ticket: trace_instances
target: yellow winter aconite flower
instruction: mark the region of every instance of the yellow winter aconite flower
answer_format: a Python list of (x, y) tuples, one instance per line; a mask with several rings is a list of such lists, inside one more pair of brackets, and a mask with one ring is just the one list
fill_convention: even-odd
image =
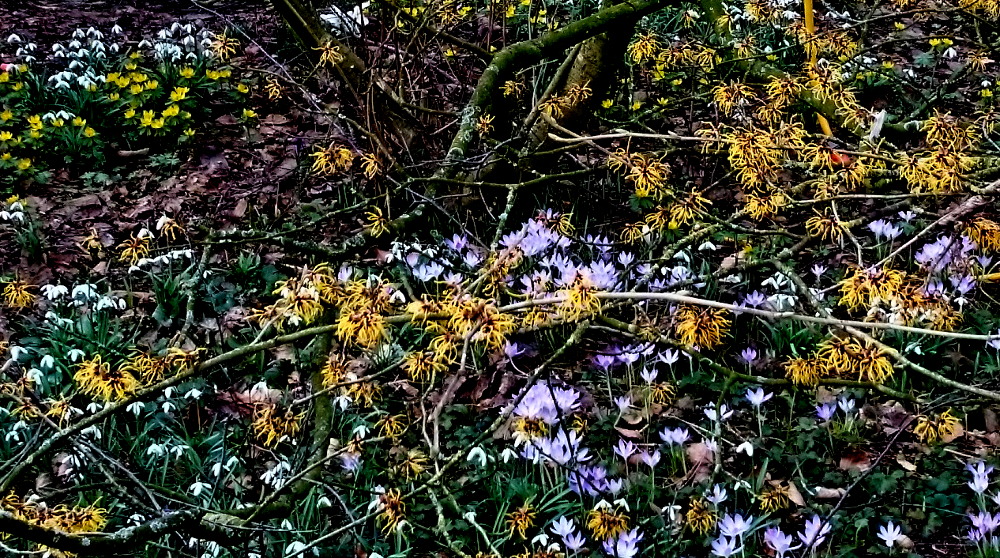
[(170, 94), (170, 98), (172, 102), (178, 102), (185, 99), (187, 95), (190, 90), (188, 87), (177, 86)]
[(19, 279), (14, 279), (6, 282), (2, 294), (5, 304), (10, 307), (16, 309), (27, 308), (33, 305), (37, 295), (29, 292), (37, 287)]
[(179, 70), (179, 74), (182, 78), (189, 79), (193, 77), (195, 73), (195, 69), (189, 66), (185, 66)]
[(697, 346), (703, 349), (710, 349), (721, 343), (722, 336), (727, 335), (730, 324), (730, 320), (726, 316), (727, 311), (723, 309), (707, 308), (701, 308), (689, 305), (683, 305), (678, 308), (674, 315), (675, 332), (682, 343), (689, 346)]

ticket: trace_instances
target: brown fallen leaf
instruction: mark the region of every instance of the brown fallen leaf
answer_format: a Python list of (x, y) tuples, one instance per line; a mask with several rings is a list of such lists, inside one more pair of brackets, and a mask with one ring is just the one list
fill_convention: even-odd
[(804, 499), (801, 493), (798, 489), (796, 485), (793, 481), (788, 481), (788, 496), (790, 501), (803, 508), (806, 504)]
[(843, 497), (847, 490), (843, 488), (828, 488), (819, 486), (815, 488), (815, 493), (814, 497), (817, 499), (839, 499)]
[(840, 469), (845, 470), (857, 469), (862, 472), (867, 471), (871, 466), (871, 460), (868, 454), (861, 450), (855, 450), (843, 456), (840, 460), (839, 465)]
[(896, 456), (896, 462), (906, 470), (910, 472), (913, 472), (917, 470), (917, 465), (909, 461), (901, 454)]
[(691, 465), (688, 475), (695, 482), (701, 482), (709, 478), (710, 474), (711, 466), (714, 462), (714, 454), (704, 443), (700, 442), (688, 446), (686, 451), (688, 459)]

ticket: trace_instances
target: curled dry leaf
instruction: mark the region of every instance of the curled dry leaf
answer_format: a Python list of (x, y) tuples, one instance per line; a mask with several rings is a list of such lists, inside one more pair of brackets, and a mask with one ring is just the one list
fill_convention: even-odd
[(815, 493), (814, 497), (817, 499), (829, 499), (838, 500), (846, 494), (846, 489), (842, 488), (828, 488), (819, 486), (815, 488)]
[(703, 443), (697, 443), (689, 445), (686, 450), (688, 459), (691, 464), (691, 468), (689, 471), (689, 475), (694, 482), (701, 482), (709, 478), (709, 474), (714, 460), (714, 453)]

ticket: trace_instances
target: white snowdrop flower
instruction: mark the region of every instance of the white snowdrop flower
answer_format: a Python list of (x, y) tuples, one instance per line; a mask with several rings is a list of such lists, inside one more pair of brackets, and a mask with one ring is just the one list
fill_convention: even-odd
[(203, 392), (195, 388), (190, 389), (184, 396), (184, 398), (189, 399), (196, 400), (200, 398)]
[(479, 467), (484, 468), (487, 464), (487, 457), (485, 452), (482, 447), (477, 446), (470, 451), (467, 457), (467, 461), (471, 462), (478, 461)]
[(146, 451), (146, 455), (153, 455), (157, 457), (162, 457), (166, 452), (165, 445), (153, 444), (148, 447)]
[(117, 24), (111, 28), (111, 33), (114, 34), (118, 35), (123, 34), (123, 29)]
[(141, 402), (136, 401), (128, 405), (126, 410), (133, 413), (137, 417), (144, 411), (145, 405)]
[(110, 47), (111, 52), (116, 53), (118, 53), (120, 49), (118, 43), (113, 43)]
[(169, 386), (171, 387), (167, 387), (164, 391), (164, 397), (167, 399), (171, 398), (174, 389), (173, 386)]
[(72, 38), (77, 39), (85, 38), (85, 31), (81, 28), (77, 28), (72, 34)]
[(45, 316), (45, 320), (56, 327), (67, 329), (72, 329), (73, 324), (74, 324), (73, 320), (62, 318), (54, 312), (50, 310), (46, 312)]
[(94, 38), (99, 40), (104, 38), (104, 34), (100, 31), (93, 27), (87, 28), (87, 35)]
[(91, 402), (86, 408), (89, 413), (93, 414), (103, 409), (103, 405), (97, 402)]
[(27, 371), (25, 375), (28, 380), (34, 383), (39, 383), (44, 377), (42, 371), (36, 368), (32, 368)]
[(203, 492), (211, 489), (213, 485), (199, 481), (198, 481), (189, 486), (189, 490), (195, 497), (199, 496)]
[(68, 44), (68, 48), (72, 50), (77, 50), (81, 48), (82, 48), (82, 44), (77, 40), (73, 40)]
[(99, 311), (108, 308), (117, 309), (117, 304), (115, 300), (108, 296), (102, 296), (95, 306), (95, 310)]
[(334, 398), (334, 404), (340, 408), (341, 412), (346, 412), (351, 404), (351, 399), (346, 396), (342, 395)]
[(134, 514), (129, 517), (129, 522), (135, 525), (141, 525), (145, 520), (145, 516), (138, 514)]
[(364, 438), (370, 433), (370, 429), (366, 425), (362, 424), (354, 428), (352, 432), (352, 436), (357, 437)]
[(10, 349), (11, 359), (15, 361), (19, 360), (22, 353), (27, 355), (28, 350), (22, 347), (18, 346), (12, 346)]
[(219, 477), (223, 469), (223, 467), (221, 463), (216, 463), (214, 464), (213, 464), (210, 470), (211, 474), (215, 477)]
[(101, 431), (96, 424), (81, 431), (81, 435), (92, 437), (96, 440), (102, 439), (103, 435)]
[(177, 407), (172, 403), (168, 401), (162, 403), (161, 407), (164, 413), (168, 414), (175, 410), (176, 410)]
[(754, 451), (753, 445), (748, 441), (744, 442), (737, 447), (737, 453), (743, 452), (747, 454), (748, 456), (752, 456)]
[(532, 539), (531, 542), (534, 545), (547, 546), (549, 541), (548, 535), (543, 532), (541, 532)]
[(137, 47), (140, 48), (152, 48), (152, 44), (148, 39), (144, 39), (138, 43)]
[(77, 299), (79, 298), (88, 301), (98, 298), (97, 288), (96, 285), (90, 284), (75, 285), (72, 291), (72, 298)]
[(194, 52), (190, 52), (184, 57), (190, 60), (197, 60), (197, 56)]
[(22, 40), (19, 36), (15, 34), (12, 34), (8, 36), (7, 41), (8, 44), (18, 43), (22, 42)]
[(71, 69), (75, 69), (82, 68), (84, 67), (82, 63), (76, 60), (74, 60), (69, 64), (69, 68)]
[(189, 445), (184, 444), (180, 444), (172, 447), (170, 450), (174, 455), (175, 458), (180, 458), (184, 454), (185, 450), (191, 449)]
[(717, 246), (710, 241), (706, 241), (699, 246), (697, 250), (704, 251), (713, 251), (717, 249)]
[(130, 274), (143, 271), (142, 268), (137, 265), (133, 265), (129, 267), (128, 272)]
[(141, 229), (137, 235), (138, 238), (142, 238), (147, 237), (151, 239), (154, 237), (153, 233), (145, 227)]
[(82, 48), (73, 53), (76, 57), (80, 58), (84, 58), (90, 55), (90, 51), (86, 49)]
[(236, 456), (230, 456), (225, 465), (225, 470), (229, 471), (236, 467), (240, 465), (239, 457), (238, 459)]
[(48, 284), (41, 287), (41, 292), (47, 299), (51, 301), (66, 295), (70, 292), (67, 287), (63, 285), (54, 285)]
[(317, 501), (316, 508), (328, 508), (333, 506), (332, 501), (328, 497), (324, 496)]
[(71, 85), (68, 82), (64, 81), (58, 81), (56, 84), (55, 88), (60, 89), (71, 89)]
[(20, 436), (17, 430), (13, 429), (7, 433), (5, 437), (5, 441), (9, 442), (12, 440), (15, 442), (20, 443)]
[(61, 50), (55, 53), (54, 56), (60, 58), (64, 58), (65, 56), (65, 52)]
[(54, 367), (55, 363), (54, 356), (46, 354), (48, 355), (43, 356), (39, 364), (40, 367), (46, 370), (50, 370)]
[(162, 29), (164, 30), (160, 30), (157, 34), (157, 37), (162, 40), (166, 39), (169, 37), (169, 33), (166, 29)]
[(201, 46), (206, 47), (206, 48), (212, 46), (213, 42), (210, 38), (206, 37), (200, 42)]
[(10, 213), (11, 220), (15, 220), (15, 219), (22, 223), (24, 222), (24, 217), (23, 213), (20, 212)]
[(513, 459), (517, 458), (517, 454), (512, 448), (506, 448), (501, 454), (501, 458), (504, 463), (508, 463)]
[(0, 211), (0, 220), (8, 221), (11, 220), (11, 215), (8, 211), (4, 210), (5, 211)]
[(284, 555), (287, 556), (296, 555), (304, 552), (307, 546), (306, 544), (300, 541), (293, 541), (286, 546), (284, 550)]

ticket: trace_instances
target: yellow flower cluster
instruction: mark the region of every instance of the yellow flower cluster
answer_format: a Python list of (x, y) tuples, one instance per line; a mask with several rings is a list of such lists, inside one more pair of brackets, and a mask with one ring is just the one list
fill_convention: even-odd
[(728, 332), (731, 321), (726, 317), (727, 311), (723, 309), (709, 308), (702, 308), (690, 305), (681, 305), (674, 314), (674, 329), (680, 341), (689, 346), (697, 346), (703, 349), (711, 349), (721, 343), (722, 339)]
[(619, 508), (613, 508), (604, 502), (605, 505), (598, 504), (598, 506), (588, 512), (586, 526), (591, 532), (595, 540), (605, 540), (611, 538), (615, 538), (620, 534), (628, 531), (629, 519), (625, 513)]
[(638, 198), (661, 197), (666, 193), (666, 181), (670, 174), (670, 167), (651, 154), (631, 154), (620, 148), (611, 154), (608, 159), (608, 167), (615, 172), (627, 171), (625, 177), (634, 184), (635, 191)]
[(267, 448), (272, 448), (284, 441), (292, 438), (300, 431), (302, 420), (305, 415), (304, 411), (297, 414), (291, 409), (283, 409), (274, 404), (270, 405), (258, 405), (255, 412), (251, 428), (256, 438)]
[(130, 371), (123, 366), (113, 370), (110, 363), (103, 361), (101, 354), (96, 354), (91, 358), (83, 361), (77, 365), (77, 370), (74, 375), (74, 379), (83, 393), (106, 401), (118, 401), (134, 393), (141, 384)]
[(322, 303), (335, 303), (343, 290), (333, 273), (326, 264), (312, 268), (305, 267), (299, 276), (276, 282), (272, 294), (280, 296), (276, 302), (262, 309), (253, 311), (248, 318), (262, 327), (273, 325), (280, 331), (286, 323), (293, 326), (313, 323), (323, 311)]
[[(21, 521), (53, 531), (67, 533), (93, 533), (102, 531), (107, 524), (107, 509), (99, 507), (96, 503), (86, 506), (76, 505), (72, 507), (65, 505), (48, 506), (33, 499), (25, 500), (12, 493), (0, 500), (0, 507)], [(39, 552), (47, 554), (59, 552), (45, 547), (40, 547)]]
[(839, 304), (853, 310), (863, 307), (868, 309), (877, 302), (896, 299), (899, 294), (906, 278), (905, 272), (886, 267), (879, 269), (866, 269), (858, 267), (854, 269), (852, 273), (843, 279), (840, 284), (841, 297)]
[(331, 175), (341, 170), (349, 170), (353, 162), (355, 155), (353, 151), (346, 147), (331, 143), (326, 149), (318, 148), (309, 155), (314, 159), (311, 169), (312, 172), (323, 175)]
[(957, 429), (960, 423), (959, 419), (952, 414), (952, 410), (948, 409), (933, 419), (925, 415), (920, 415), (913, 431), (920, 441), (928, 444), (932, 444), (939, 440), (953, 436)]
[(14, 279), (6, 282), (2, 294), (4, 302), (7, 306), (16, 309), (20, 309), (27, 308), (33, 305), (37, 295), (29, 291), (37, 288), (23, 280), (18, 279)]

